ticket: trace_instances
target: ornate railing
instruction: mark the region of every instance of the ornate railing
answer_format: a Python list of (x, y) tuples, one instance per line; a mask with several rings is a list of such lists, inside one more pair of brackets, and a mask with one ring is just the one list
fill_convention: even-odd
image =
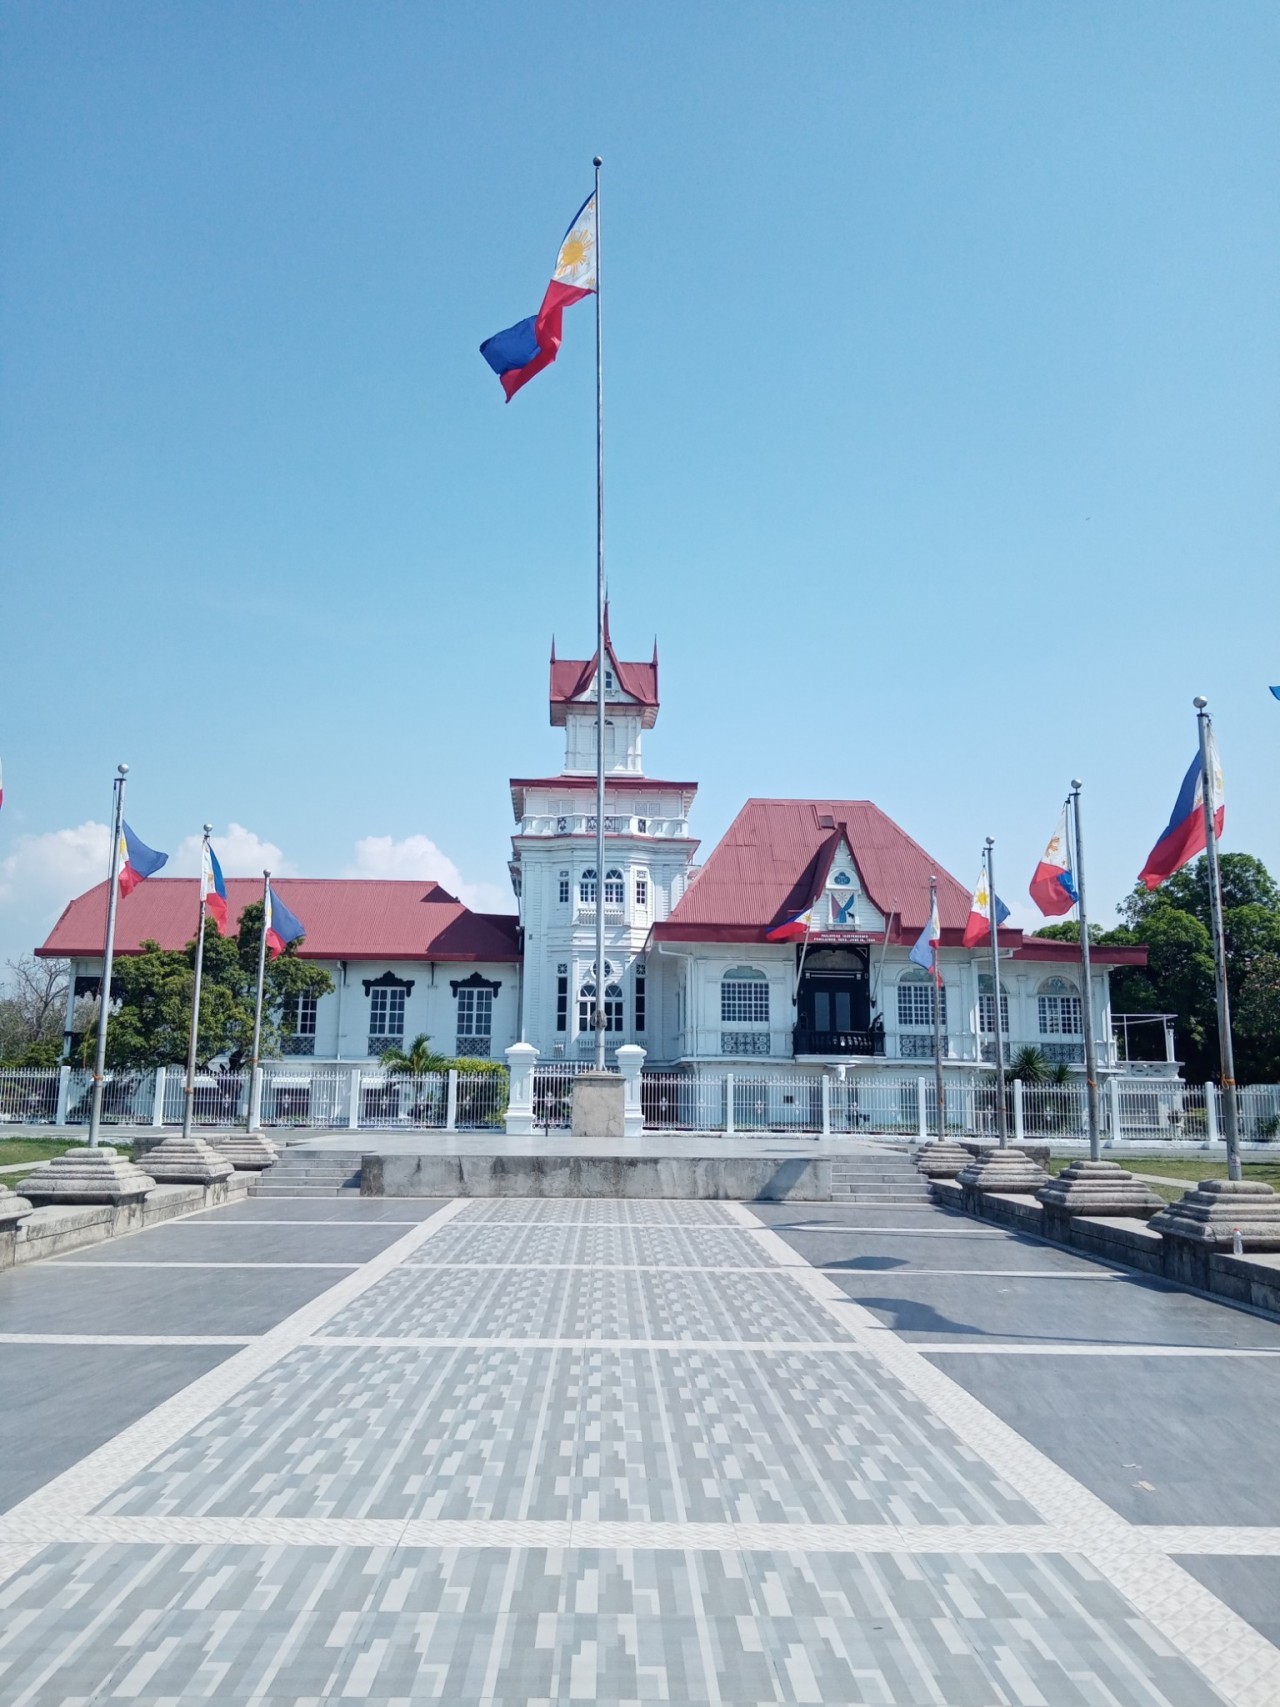
[(370, 1034), (367, 1041), (367, 1053), (371, 1058), (379, 1059), (386, 1050), (393, 1048), (402, 1049), (404, 1044), (404, 1033), (391, 1035), (377, 1034)]
[(486, 1059), (490, 1057), (491, 1037), (487, 1035), (457, 1035), (455, 1039), (455, 1054), (458, 1058), (471, 1059)]
[(769, 1030), (753, 1031), (722, 1031), (720, 1035), (720, 1050), (722, 1055), (745, 1056), (769, 1055), (771, 1047), (771, 1038)]
[(793, 1051), (796, 1056), (807, 1055), (852, 1057), (878, 1057), (885, 1055), (885, 1040), (883, 1030), (879, 1027), (860, 1030), (832, 1031), (819, 1031), (795, 1027), (793, 1034)]
[(283, 1036), (280, 1041), (282, 1055), (287, 1056), (313, 1056), (315, 1052), (315, 1035), (297, 1034)]

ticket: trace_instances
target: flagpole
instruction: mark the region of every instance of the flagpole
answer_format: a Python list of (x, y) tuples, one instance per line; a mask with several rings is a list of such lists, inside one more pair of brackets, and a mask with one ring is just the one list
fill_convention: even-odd
[(1072, 779), (1068, 803), (1072, 816), (1074, 848), (1074, 873), (1081, 946), (1081, 966), (1083, 986), (1083, 1021), (1087, 1127), (1091, 1161), (1101, 1160), (1099, 1087), (1092, 1001), (1091, 958), (1084, 869), (1083, 840), (1080, 806), (1082, 783), (1080, 779)]
[[(939, 941), (933, 950), (934, 969), (933, 1015), (934, 1025), (935, 1088), (937, 1111), (938, 1137), (940, 1141), (946, 1138), (945, 1098), (943, 1063), (943, 1037), (941, 1012), (943, 986), (940, 959), (940, 928)], [(934, 916), (937, 904), (937, 884), (936, 875), (930, 875), (930, 921)]]
[(190, 1139), (192, 1130), (194, 1092), (203, 965), (207, 893), (205, 876), (208, 862), (208, 848), (212, 826), (206, 823), (203, 827), (198, 925), (196, 940), (192, 1012), (184, 1089), (184, 1103), (182, 1133), (184, 1139)]
[(1211, 760), (1212, 719), (1203, 695), (1193, 699), (1198, 721), (1202, 803), (1204, 817), (1216, 988), (1223, 1112), (1229, 1179), (1238, 1181), (1243, 1178), (1239, 1148), (1237, 1097), (1222, 906), (1220, 869), (1215, 820), (1216, 806), (1216, 781)]
[(121, 762), (117, 768), (117, 776), (113, 783), (114, 803), (108, 887), (107, 912), (100, 991), (100, 1009), (92, 1083), (88, 1146), (92, 1148), (98, 1146), (103, 1096), (107, 1029), (118, 896), (119, 855), (122, 833), (125, 790), (128, 765)]
[(260, 1055), (261, 1030), (264, 994), (269, 898), (270, 871), (264, 870), (263, 907), (258, 958), (254, 1023), (252, 1039), (247, 1127), (249, 1131), (256, 1131), (260, 1124), (261, 1078)]
[(602, 302), (600, 178), (602, 159), (594, 156), (596, 373), (597, 479), (597, 668), (596, 899), (595, 1062), (597, 1072), (606, 1069), (606, 973), (604, 914), (605, 868), (605, 607), (603, 397), (602, 342)]
[(997, 907), (993, 865), (993, 838), (987, 837), (985, 844), (988, 914), (992, 954), (996, 1080), (997, 1093), (996, 1104), (998, 1143), (1002, 1148), (1008, 1145), (1008, 1125), (1005, 1101), (1005, 1075), (1003, 1045), (1001, 1026), (1001, 991), (999, 961)]

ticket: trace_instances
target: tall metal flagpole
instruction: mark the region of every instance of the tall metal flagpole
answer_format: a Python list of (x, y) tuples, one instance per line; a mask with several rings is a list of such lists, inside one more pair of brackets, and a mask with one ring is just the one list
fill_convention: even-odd
[(1008, 1123), (1005, 1099), (1005, 1074), (1003, 1044), (1001, 1025), (1001, 990), (999, 960), (997, 907), (993, 865), (993, 838), (987, 837), (985, 844), (985, 855), (988, 896), (988, 914), (992, 955), (996, 1081), (997, 1095), (996, 1104), (998, 1143), (1000, 1147), (1008, 1147)]
[(1074, 874), (1081, 945), (1082, 998), (1087, 1126), (1091, 1161), (1101, 1160), (1099, 1087), (1092, 996), (1089, 926), (1087, 913), (1080, 803), (1082, 784), (1081, 779), (1072, 779), (1068, 802), (1072, 814), (1074, 849)]
[(596, 892), (595, 1063), (598, 1072), (606, 1068), (606, 975), (604, 918), (605, 864), (605, 607), (603, 400), (602, 357), (602, 302), (600, 178), (602, 159), (594, 156), (596, 372), (597, 460), (597, 685)]
[(1222, 904), (1220, 868), (1216, 834), (1217, 783), (1212, 762), (1212, 722), (1204, 696), (1196, 696), (1193, 703), (1197, 711), (1203, 806), (1214, 956), (1224, 1125), (1229, 1180), (1242, 1180), (1239, 1146), (1237, 1099)]
[(261, 1085), (260, 1047), (264, 994), (269, 901), (270, 871), (264, 869), (263, 909), (259, 944), (254, 1021), (251, 1052), (248, 1120), (248, 1131), (256, 1131), (260, 1125)]
[[(943, 987), (940, 960), (940, 942), (933, 950), (934, 966), (933, 1014), (934, 1030), (935, 1094), (937, 1113), (938, 1139), (946, 1140), (945, 1094), (943, 1064), (942, 995)], [(937, 884), (936, 875), (930, 875), (930, 920), (934, 915), (937, 904)]]
[(128, 765), (121, 762), (117, 768), (117, 776), (113, 783), (114, 803), (109, 871), (106, 926), (101, 976), (99, 1020), (92, 1083), (88, 1146), (98, 1147), (104, 1085), (106, 1044), (111, 984), (111, 977), (118, 896), (119, 858), (123, 821), (125, 790)]
[(206, 875), (208, 868), (208, 847), (212, 826), (206, 823), (203, 827), (198, 925), (196, 945), (192, 1013), (184, 1089), (184, 1103), (182, 1133), (184, 1138), (190, 1138), (192, 1129), (195, 1077), (203, 965), (205, 924), (207, 901)]

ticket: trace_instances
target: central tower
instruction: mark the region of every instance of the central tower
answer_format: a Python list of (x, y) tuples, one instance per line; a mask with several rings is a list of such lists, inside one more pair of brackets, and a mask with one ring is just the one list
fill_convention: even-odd
[[(606, 1054), (611, 1059), (619, 1043), (638, 1042), (656, 1059), (670, 1054), (675, 1016), (668, 1013), (660, 969), (648, 965), (644, 952), (651, 925), (666, 918), (684, 891), (698, 843), (689, 837), (687, 819), (698, 785), (647, 778), (643, 769), (643, 734), (654, 727), (659, 709), (657, 648), (648, 663), (621, 660), (614, 649), (606, 616), (603, 658), (560, 659), (552, 646), (550, 666), (550, 723), (564, 731), (564, 763), (559, 775), (511, 779), (512, 805), (518, 828), (512, 840), (511, 872), (524, 933), (523, 1037), (538, 1048), (542, 1059), (590, 1060), (595, 1054), (594, 1012), (597, 993), (597, 909), (602, 907), (605, 937), (604, 994)], [(596, 855), (597, 679), (602, 669), (605, 713), (605, 860), (600, 871)]]

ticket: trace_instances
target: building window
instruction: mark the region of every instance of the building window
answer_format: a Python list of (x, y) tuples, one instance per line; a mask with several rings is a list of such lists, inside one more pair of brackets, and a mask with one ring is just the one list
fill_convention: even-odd
[(569, 982), (566, 970), (562, 970), (557, 974), (556, 985), (556, 1019), (555, 1028), (557, 1032), (565, 1032), (567, 1028)]
[[(992, 974), (979, 974), (979, 1028), (982, 1033), (992, 1033), (994, 1017), (994, 980)], [(1008, 994), (1002, 988), (1000, 996), (1000, 1032), (1007, 1034), (1009, 1030)]]
[(649, 903), (649, 878), (647, 870), (640, 868), (635, 875), (635, 904), (638, 911), (643, 912), (647, 911)]
[[(934, 1001), (935, 985), (932, 975), (921, 970), (905, 974), (898, 984), (898, 1022), (900, 1027), (925, 1026), (933, 1027), (934, 1022)], [(941, 987), (940, 1017), (944, 1028), (947, 1021), (946, 985)]]
[(403, 988), (383, 987), (370, 990), (371, 1009), (369, 1030), (371, 1036), (393, 1040), (403, 1038), (405, 1029), (406, 992)]
[(606, 907), (622, 908), (625, 904), (625, 881), (622, 871), (617, 868), (610, 868), (605, 872), (604, 887), (604, 903)]
[[(463, 988), (457, 991), (457, 1014), (456, 1018), (457, 1050), (459, 1054), (488, 1054), (488, 1045), (492, 1034), (493, 990), (481, 987)], [(475, 1047), (482, 1039), (484, 1046), (483, 1050)]]
[(1038, 996), (1038, 1018), (1040, 1034), (1045, 1036), (1064, 1035), (1082, 1035), (1082, 1004), (1074, 986), (1061, 977), (1052, 977), (1042, 982)]
[(731, 969), (724, 974), (721, 984), (721, 1023), (746, 1023), (769, 1024), (769, 986), (765, 974), (757, 969), (740, 967)]
[(318, 1000), (317, 995), (304, 993), (291, 997), (286, 1004), (284, 1012), (286, 1023), (294, 1034), (300, 1036), (314, 1036), (316, 1031)]
[(595, 904), (597, 892), (597, 871), (593, 868), (589, 868), (581, 873), (579, 881), (579, 899), (582, 904)]
[[(606, 979), (604, 993), (605, 1030), (610, 1033), (621, 1032), (623, 1028), (623, 997), (621, 988), (614, 978), (612, 967), (606, 962)], [(580, 985), (578, 996), (578, 1032), (590, 1032), (596, 1030), (596, 985), (594, 966)]]
[(643, 1034), (646, 1029), (646, 969), (644, 961), (637, 961), (634, 970), (634, 1029), (637, 1034)]
[(570, 902), (571, 892), (570, 872), (565, 869), (559, 872), (558, 897), (560, 905), (566, 905)]

